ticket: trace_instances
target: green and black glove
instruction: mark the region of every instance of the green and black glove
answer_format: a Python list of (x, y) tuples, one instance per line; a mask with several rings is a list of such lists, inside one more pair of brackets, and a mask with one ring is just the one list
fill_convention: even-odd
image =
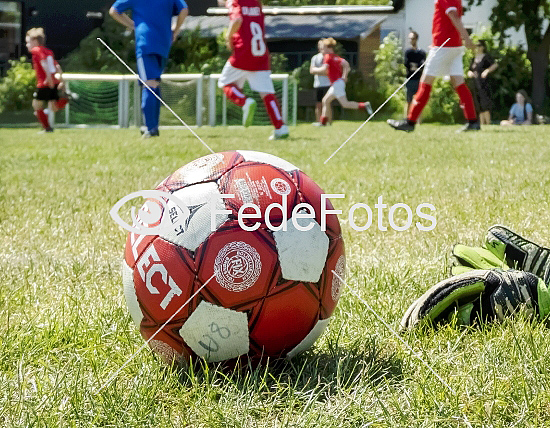
[(532, 273), (543, 279), (546, 284), (550, 284), (550, 250), (534, 243), (526, 239), (503, 226), (496, 225), (489, 229), (482, 247), (471, 247), (458, 244), (453, 248), (454, 263), (451, 268), (451, 274), (455, 275), (475, 269), (490, 269), (499, 268), (505, 270), (514, 269)]
[(514, 314), (521, 306), (541, 320), (545, 319), (550, 312), (550, 295), (547, 286), (550, 282), (550, 250), (534, 243), (513, 232), (505, 227), (496, 225), (489, 229), (482, 247), (473, 247), (457, 244), (452, 250), (453, 260), (451, 271), (452, 277), (437, 284), (410, 306), (401, 323), (402, 329), (410, 328), (424, 321), (436, 324), (450, 320), (454, 315), (458, 324), (468, 325), (478, 321), (502, 320), (506, 316)]
[(535, 315), (539, 319), (545, 319), (550, 311), (550, 294), (544, 281), (531, 273), (513, 270), (505, 271), (495, 269), (491, 270), (475, 270), (457, 275), (440, 282), (431, 288), (410, 306), (400, 323), (403, 330), (414, 327), (422, 323), (435, 324), (447, 322), (456, 317), (457, 324), (464, 325), (470, 325), (477, 321), (481, 322), (499, 320), (514, 313), (523, 306), (528, 313)]

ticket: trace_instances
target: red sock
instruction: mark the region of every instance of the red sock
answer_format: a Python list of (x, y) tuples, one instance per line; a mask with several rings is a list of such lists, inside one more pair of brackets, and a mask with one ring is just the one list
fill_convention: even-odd
[(328, 118), (325, 116), (321, 116), (320, 118), (320, 122), (324, 127), (328, 122)]
[(469, 121), (475, 121), (477, 118), (474, 102), (470, 91), (464, 82), (463, 84), (455, 88), (456, 91), (460, 99), (460, 105), (463, 111), (465, 118)]
[(416, 123), (422, 111), (426, 105), (429, 100), (431, 91), (431, 85), (424, 83), (420, 83), (419, 89), (415, 95), (410, 109), (408, 115), (408, 120), (411, 122)]
[(34, 112), (39, 121), (42, 125), (44, 129), (49, 129), (50, 127), (48, 116), (46, 114), (43, 109), (41, 109)]
[(67, 98), (60, 98), (60, 99), (56, 101), (56, 105), (58, 109), (62, 109), (63, 108), (69, 103), (69, 99)]
[(366, 103), (364, 102), (359, 102), (358, 105), (358, 109), (365, 109)]
[(231, 84), (229, 85), (224, 86), (223, 90), (228, 99), (238, 106), (243, 107), (246, 101), (247, 97), (243, 94), (242, 90), (235, 85)]
[(274, 94), (269, 94), (263, 98), (263, 99), (267, 112), (274, 127), (277, 129), (281, 128), (284, 124), (282, 117), (281, 112), (278, 101)]

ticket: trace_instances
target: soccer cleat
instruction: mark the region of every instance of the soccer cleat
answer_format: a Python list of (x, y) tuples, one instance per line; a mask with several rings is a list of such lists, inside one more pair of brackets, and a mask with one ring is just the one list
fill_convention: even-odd
[(481, 129), (479, 120), (475, 122), (470, 122), (466, 124), (458, 130), (456, 131), (457, 133), (473, 131), (478, 131)]
[(273, 133), (269, 138), (269, 140), (275, 140), (284, 139), (288, 137), (289, 135), (289, 130), (287, 125), (283, 125), (280, 129), (275, 129)]
[(45, 129), (44, 129), (38, 132), (38, 134), (42, 134), (55, 132), (54, 131), (54, 129), (50, 127)]
[(365, 109), (369, 116), (371, 116), (373, 114), (373, 110), (370, 102), (368, 101), (366, 101), (365, 104)]
[(159, 137), (159, 131), (157, 128), (156, 130), (146, 131), (142, 134), (142, 138), (145, 139), (151, 138), (154, 137)]
[(409, 121), (405, 119), (401, 120), (388, 119), (387, 122), (390, 126), (396, 130), (408, 132), (410, 132), (414, 131), (415, 125), (410, 123)]
[(320, 122), (316, 122), (312, 123), (312, 126), (318, 127), (325, 126)]
[(247, 99), (243, 107), (242, 106), (243, 112), (243, 126), (248, 127), (252, 125), (257, 105), (256, 101), (251, 98), (247, 98)]

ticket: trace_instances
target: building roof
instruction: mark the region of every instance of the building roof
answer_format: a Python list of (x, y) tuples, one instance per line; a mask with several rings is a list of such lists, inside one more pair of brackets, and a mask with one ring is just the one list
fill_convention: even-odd
[[(265, 15), (266, 35), (267, 40), (286, 39), (316, 39), (327, 37), (344, 40), (351, 40), (361, 37), (366, 37), (386, 19), (384, 14), (318, 14), (296, 15)], [(181, 30), (193, 30), (200, 27), (202, 37), (215, 37), (225, 29), (229, 22), (228, 16), (213, 16), (188, 17)]]

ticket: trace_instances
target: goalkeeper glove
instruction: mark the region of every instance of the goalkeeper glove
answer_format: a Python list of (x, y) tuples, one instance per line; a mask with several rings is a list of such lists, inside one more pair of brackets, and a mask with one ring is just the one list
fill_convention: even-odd
[(486, 321), (501, 320), (506, 316), (513, 314), (523, 305), (528, 313), (535, 314), (538, 319), (544, 319), (550, 311), (550, 294), (543, 280), (531, 273), (513, 270), (504, 271), (496, 270), (475, 270), (455, 276), (440, 282), (431, 288), (412, 304), (406, 312), (401, 322), (401, 329), (412, 328), (423, 322), (438, 324), (452, 319), (454, 314), (457, 319), (457, 323), (463, 325), (469, 325), (477, 321)]
[(474, 269), (491, 269), (498, 268), (506, 270), (511, 268), (532, 273), (544, 280), (546, 284), (550, 284), (550, 250), (540, 246), (526, 239), (503, 226), (496, 226), (489, 228), (483, 247), (470, 247), (458, 244), (453, 249), (454, 263), (451, 269), (451, 274), (456, 275)]

